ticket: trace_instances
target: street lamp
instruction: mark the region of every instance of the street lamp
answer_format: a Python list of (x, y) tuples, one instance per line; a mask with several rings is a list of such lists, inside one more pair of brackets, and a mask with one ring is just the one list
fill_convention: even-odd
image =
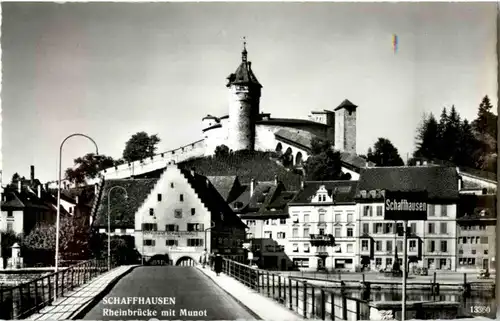
[(108, 272), (111, 268), (111, 258), (110, 243), (111, 239), (110, 218), (110, 194), (113, 189), (118, 188), (122, 189), (125, 193), (125, 199), (128, 199), (128, 195), (127, 191), (124, 187), (120, 186), (115, 186), (111, 188), (110, 188), (108, 192), (107, 198), (108, 204), (108, 211), (107, 215), (108, 223), (108, 250), (107, 254), (108, 264)]
[[(63, 140), (60, 146), (59, 155), (58, 183), (57, 205), (56, 228), (56, 232), (55, 265), (55, 272), (58, 273), (59, 255), (59, 240), (60, 218), (61, 187), (62, 159), (62, 149), (65, 142), (70, 138), (77, 136), (81, 136), (86, 138), (90, 140), (95, 145), (96, 149), (96, 155), (99, 155), (97, 143), (90, 137), (86, 135), (80, 133), (76, 133), (68, 136)], [(54, 299), (57, 298), (57, 288), (55, 285), (54, 290)]]
[(204, 230), (204, 234), (205, 238), (204, 237), (205, 250), (204, 248), (205, 253), (205, 257), (203, 259), (203, 268), (204, 268), (206, 263), (207, 249), (207, 231), (208, 231), (215, 227), (215, 222), (212, 221), (211, 223), (211, 227), (207, 228)]

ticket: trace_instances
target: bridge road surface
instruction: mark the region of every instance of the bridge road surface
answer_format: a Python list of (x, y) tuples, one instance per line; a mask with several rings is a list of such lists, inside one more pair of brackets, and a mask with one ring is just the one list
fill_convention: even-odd
[[(141, 266), (133, 270), (121, 279), (117, 283), (82, 319), (87, 320), (149, 320), (153, 318), (161, 320), (233, 320), (237, 319), (254, 320), (258, 318), (249, 312), (208, 277), (195, 267), (165, 266)], [(157, 302), (146, 304), (110, 304), (109, 300), (116, 300), (113, 298), (135, 298), (133, 297), (146, 299), (167, 298), (174, 298), (176, 303), (166, 302), (170, 304), (152, 304)], [(150, 314), (142, 316), (135, 314), (110, 315), (110, 310), (116, 312), (127, 311), (157, 311), (156, 317)], [(196, 312), (189, 315), (189, 311)]]

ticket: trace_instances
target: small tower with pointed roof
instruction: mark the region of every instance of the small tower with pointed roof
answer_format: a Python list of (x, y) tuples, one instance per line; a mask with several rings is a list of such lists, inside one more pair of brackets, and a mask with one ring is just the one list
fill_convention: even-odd
[(335, 138), (334, 145), (337, 150), (350, 153), (356, 153), (356, 110), (358, 106), (354, 105), (353, 103), (346, 99), (339, 106), (335, 108)]
[(262, 86), (258, 81), (251, 68), (251, 62), (247, 60), (248, 53), (246, 49), (246, 42), (244, 39), (241, 63), (235, 72), (229, 75), (227, 86), (229, 90), (229, 110), (228, 147), (234, 151), (241, 150), (254, 150), (255, 144), (255, 124), (259, 114), (259, 110), (261, 91)]

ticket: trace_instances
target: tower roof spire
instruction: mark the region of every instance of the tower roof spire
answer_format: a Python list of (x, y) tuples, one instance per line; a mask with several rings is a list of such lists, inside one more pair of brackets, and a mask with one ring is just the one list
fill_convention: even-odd
[(247, 57), (246, 42), (246, 38), (244, 35), (243, 40), (243, 45), (242, 58), (242, 62), (247, 62)]

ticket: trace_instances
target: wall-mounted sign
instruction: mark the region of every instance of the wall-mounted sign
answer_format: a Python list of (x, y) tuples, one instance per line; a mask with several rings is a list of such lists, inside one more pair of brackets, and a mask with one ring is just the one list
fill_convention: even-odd
[(144, 231), (144, 234), (148, 234), (165, 235), (165, 236), (177, 238), (182, 237), (195, 237), (199, 236), (200, 233), (204, 233), (203, 232), (185, 231)]
[(401, 221), (417, 220), (418, 221), (427, 220), (427, 205), (428, 197), (426, 192), (405, 192), (385, 191), (384, 208), (385, 213), (384, 217), (386, 220)]

